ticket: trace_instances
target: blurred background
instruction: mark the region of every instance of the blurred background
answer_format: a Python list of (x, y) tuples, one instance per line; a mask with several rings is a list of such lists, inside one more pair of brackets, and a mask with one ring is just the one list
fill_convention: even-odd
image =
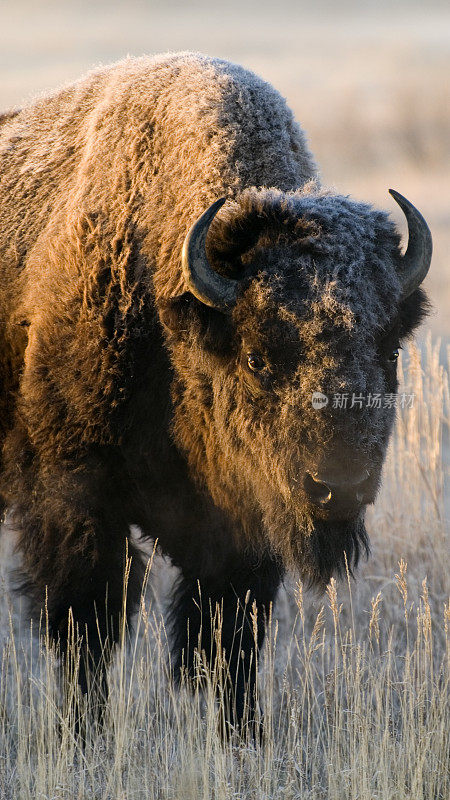
[(191, 3), (174, 0), (129, 0), (125, 2), (97, 0), (0, 0), (0, 110), (21, 106), (37, 94), (75, 79), (95, 64), (110, 62), (125, 56), (189, 49), (234, 60), (259, 73), (284, 95), (307, 133), (325, 184), (390, 209), (404, 230), (404, 220), (386, 191), (391, 186), (405, 194), (422, 210), (432, 229), (435, 246), (434, 262), (427, 283), (435, 311), (424, 327), (450, 341), (450, 285), (447, 253), (450, 248), (450, 7), (448, 2), (407, 0), (349, 1), (259, 0), (195, 0)]

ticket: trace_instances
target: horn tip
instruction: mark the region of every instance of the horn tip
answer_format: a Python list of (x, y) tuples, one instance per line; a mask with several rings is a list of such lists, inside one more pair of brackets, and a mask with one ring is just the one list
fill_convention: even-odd
[(389, 188), (388, 191), (392, 197), (396, 200), (399, 198), (401, 199), (405, 199), (398, 191), (392, 188)]

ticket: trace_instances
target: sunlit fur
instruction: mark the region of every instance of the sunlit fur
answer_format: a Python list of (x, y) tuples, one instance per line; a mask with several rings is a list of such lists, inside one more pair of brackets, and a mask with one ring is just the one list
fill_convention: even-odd
[[(251, 678), (252, 626), (244, 625), (238, 649), (232, 642), (253, 600), (259, 608), (258, 645), (264, 639), (264, 622), (285, 567), (294, 567), (310, 582), (322, 588), (332, 574), (354, 564), (367, 545), (362, 510), (350, 519), (333, 519), (310, 506), (303, 490), (304, 475), (330, 456), (346, 476), (359, 464), (371, 469), (371, 493), (374, 498), (394, 412), (390, 409), (313, 410), (311, 392), (368, 394), (396, 390), (395, 368), (386, 364), (387, 356), (420, 320), (426, 304), (420, 290), (399, 306), (399, 237), (386, 213), (321, 190), (304, 135), (275, 89), (240, 67), (190, 53), (154, 58), (130, 59), (94, 72), (79, 82), (0, 119), (0, 431), (2, 450), (0, 493), (15, 519), (29, 594), (38, 609), (46, 597), (51, 632), (65, 638), (69, 606), (88, 636), (95, 660), (101, 651), (98, 635), (117, 638), (126, 541), (133, 523), (181, 568), (181, 577), (173, 608), (173, 664), (191, 668), (202, 622), (203, 644), (208, 651), (208, 617), (218, 603), (226, 618), (222, 634), (232, 673), (237, 675), (236, 715), (243, 716), (243, 680)], [(215, 269), (241, 280), (241, 292), (231, 317), (206, 307), (185, 291), (180, 268), (181, 247), (189, 226), (214, 199), (229, 197), (209, 233), (208, 254)], [(133, 558), (128, 593), (128, 612), (136, 606), (142, 573), (137, 549), (128, 549)], [(260, 353), (266, 366), (259, 377), (247, 369), (248, 352)]]

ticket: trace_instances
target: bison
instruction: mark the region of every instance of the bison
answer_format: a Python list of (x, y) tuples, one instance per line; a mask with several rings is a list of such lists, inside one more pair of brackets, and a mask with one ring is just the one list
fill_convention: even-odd
[[(250, 686), (249, 714), (251, 718), (257, 653), (264, 639), (265, 620), (286, 568), (294, 567), (305, 581), (322, 588), (347, 563), (351, 570), (368, 546), (363, 510), (374, 501), (395, 412), (391, 404), (369, 401), (395, 392), (398, 348), (426, 314), (428, 300), (420, 286), (431, 264), (431, 234), (422, 216), (406, 198), (391, 190), (407, 219), (410, 241), (403, 255), (395, 226), (386, 213), (321, 188), (305, 136), (282, 98), (272, 87), (238, 65), (190, 53), (125, 59), (0, 118), (0, 495), (15, 522), (30, 600), (39, 609), (46, 594), (50, 632), (65, 643), (70, 609), (90, 649), (80, 671), (81, 689), (86, 690), (90, 668), (97, 665), (106, 641), (110, 649), (118, 636), (125, 554), (132, 524), (181, 570), (171, 610), (174, 674), (193, 671), (195, 647), (213, 659), (216, 645), (209, 622), (219, 606), (222, 614), (221, 642), (230, 674), (228, 721), (239, 726), (244, 718), (245, 686)], [(132, 558), (126, 613), (132, 615), (141, 589), (142, 561), (136, 545), (128, 544)], [(256, 637), (247, 611), (257, 608)], [(345, 409), (334, 397), (351, 397)]]

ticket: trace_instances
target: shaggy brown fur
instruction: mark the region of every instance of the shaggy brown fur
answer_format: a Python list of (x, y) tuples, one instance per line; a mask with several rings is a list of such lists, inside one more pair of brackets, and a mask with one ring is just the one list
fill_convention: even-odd
[[(373, 501), (394, 411), (313, 411), (310, 400), (312, 391), (394, 392), (395, 370), (387, 356), (421, 319), (424, 301), (419, 292), (401, 306), (395, 264), (400, 240), (387, 216), (364, 205), (319, 191), (313, 182), (315, 167), (299, 127), (277, 91), (240, 67), (189, 53), (154, 58), (131, 59), (95, 72), (75, 84), (0, 120), (0, 433), (2, 449), (0, 492), (17, 521), (30, 594), (40, 606), (47, 586), (50, 623), (54, 635), (66, 635), (69, 606), (86, 630), (94, 659), (101, 653), (93, 607), (96, 603), (101, 636), (106, 637), (109, 616), (116, 631), (121, 602), (124, 553), (130, 524), (138, 524), (183, 571), (173, 609), (175, 666), (191, 668), (203, 617), (202, 647), (211, 655), (213, 647), (207, 618), (217, 602), (223, 606), (223, 638), (235, 690), (234, 713), (243, 718), (245, 680), (253, 680), (252, 632), (245, 615), (245, 603), (259, 607), (258, 645), (264, 640), (264, 620), (285, 566), (294, 564), (306, 579), (323, 586), (347, 557), (350, 563), (367, 544), (361, 508), (323, 513), (313, 507), (303, 485), (304, 476), (326, 462), (350, 479), (358, 469), (367, 468), (364, 503)], [(185, 291), (180, 268), (181, 247), (189, 226), (212, 201), (224, 194), (230, 199), (211, 228), (207, 249), (216, 270), (242, 279), (241, 293), (232, 318), (208, 308)], [(131, 613), (139, 595), (141, 567), (135, 551), (127, 601)], [(247, 364), (251, 353), (263, 364), (257, 375)]]

